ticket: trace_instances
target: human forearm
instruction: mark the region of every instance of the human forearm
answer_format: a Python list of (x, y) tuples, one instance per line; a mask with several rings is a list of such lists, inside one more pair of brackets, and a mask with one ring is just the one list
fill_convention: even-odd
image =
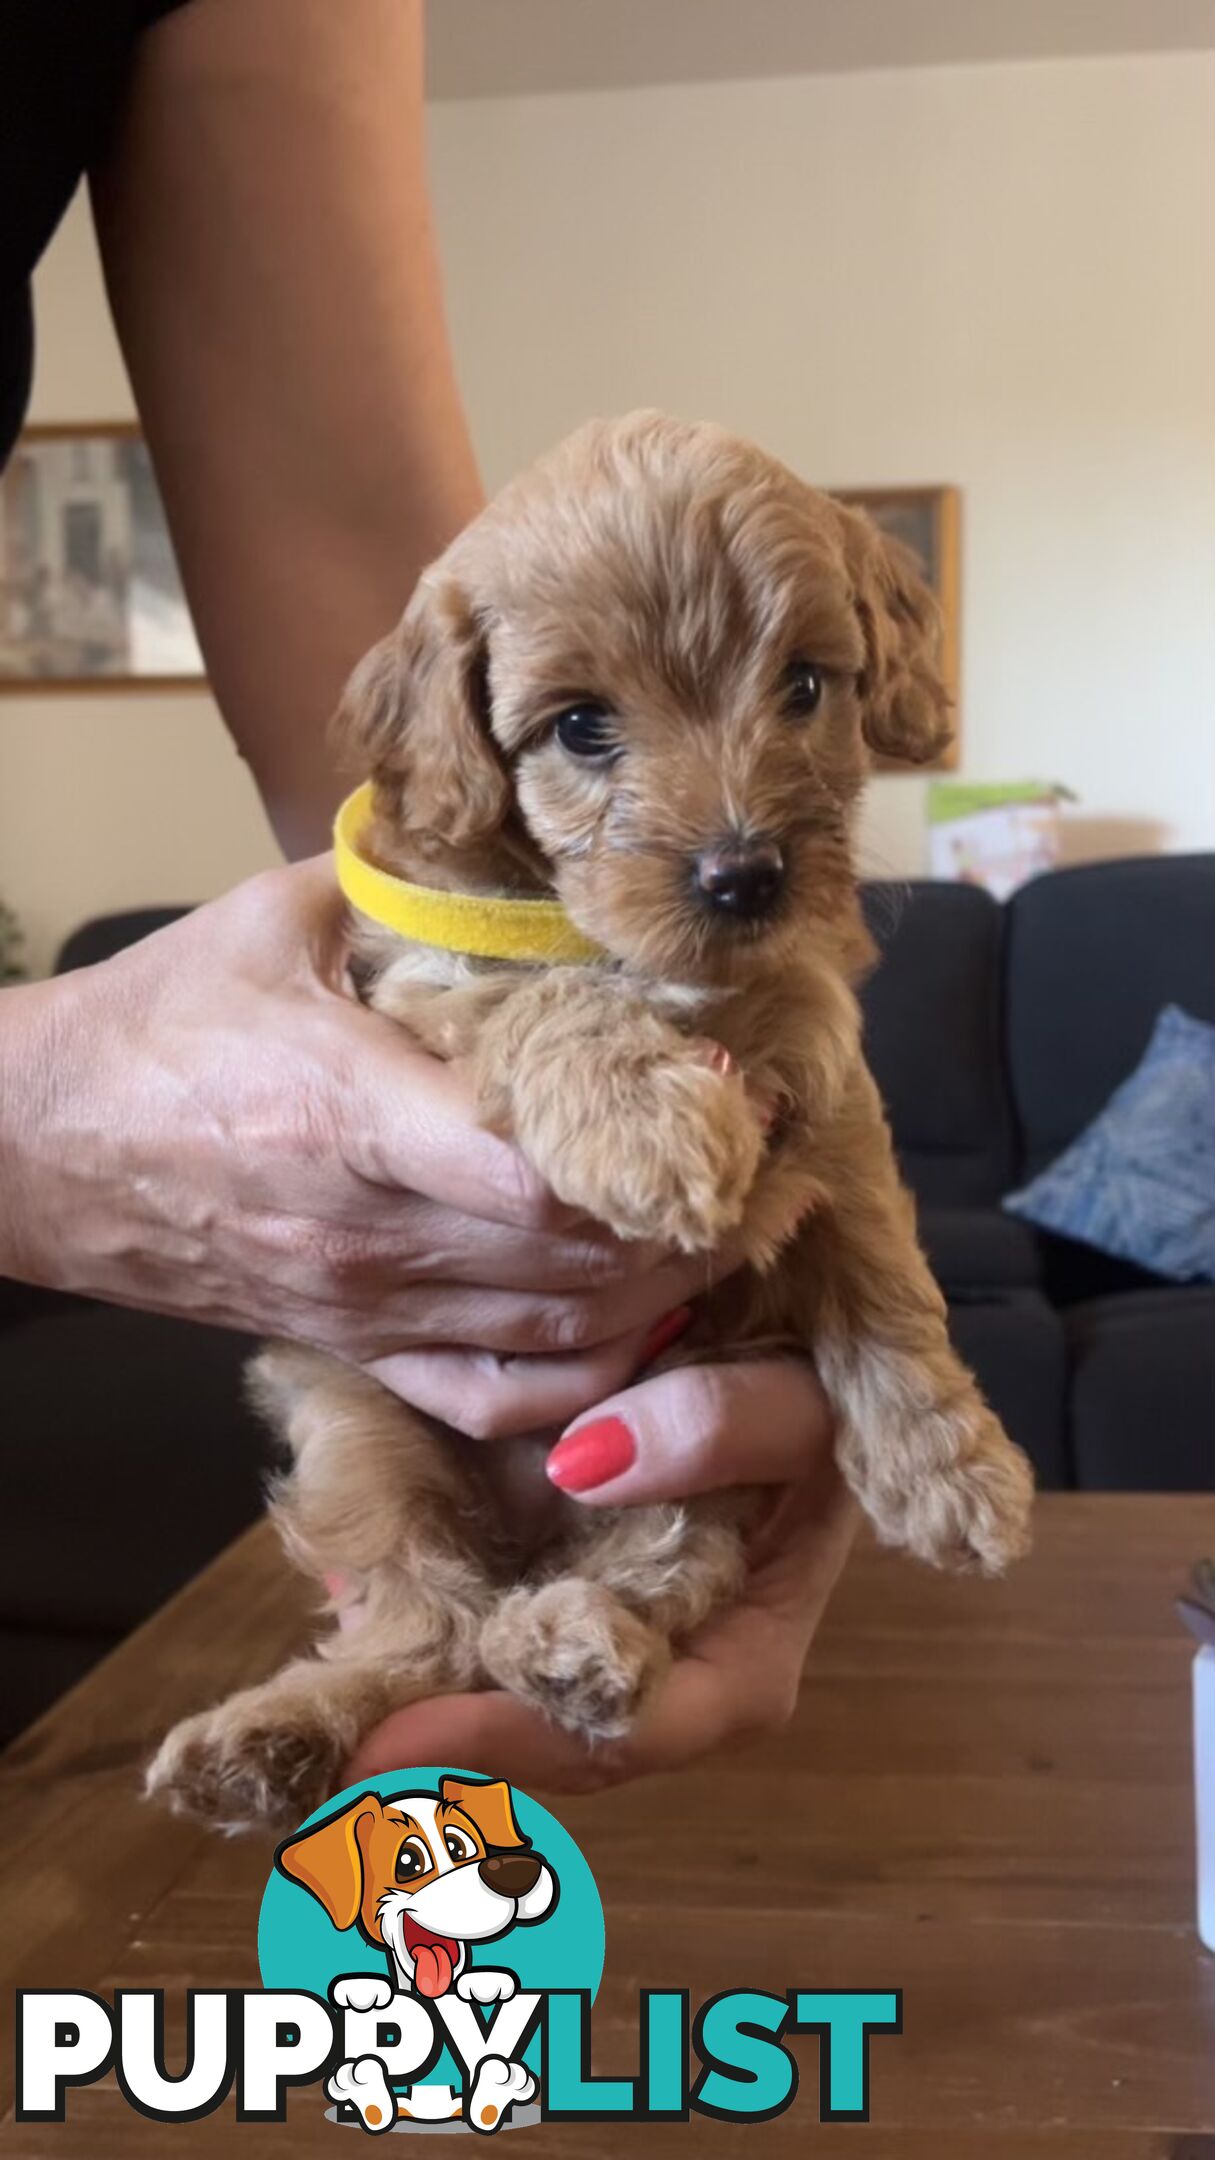
[(366, 1011), (341, 990), (341, 895), (323, 859), (257, 878), (96, 968), (0, 994), (0, 1275), (320, 1346), (368, 1368), (388, 1387), (462, 1429), (485, 1436), (561, 1423), (624, 1382), (653, 1351), (654, 1330), (705, 1283), (705, 1262), (673, 1258), (568, 1220), (522, 1157), (478, 1123), (468, 1074), (427, 1056), (391, 1023)]
[(234, 1320), (238, 1310), (221, 1293), (211, 1308), (208, 1287), (220, 1272), (208, 1266), (203, 1218), (213, 1213), (194, 1176), (199, 1136), (207, 1127), (204, 1089), (175, 1067), (172, 1030), (157, 1035), (157, 982), (134, 958), (5, 992), (0, 1002), (0, 1274), (40, 1286), (168, 1309), (197, 1310), (202, 1318)]
[(325, 724), (353, 662), (394, 622), (418, 573), (477, 508), (481, 493), (452, 369), (425, 182), (419, 5), (405, 0), (192, 0), (146, 36), (111, 151), (94, 180), (94, 201), (111, 298), (212, 682), (227, 723), (251, 765), (283, 844), (293, 854), (321, 845), (341, 782), (325, 743)]
[(56, 1008), (56, 985), (37, 984), (9, 988), (0, 993), (0, 1277), (37, 1282), (47, 1281), (41, 1237), (36, 1234), (39, 1217), (37, 1167), (39, 1136), (47, 1124), (56, 1062), (55, 1046), (66, 1016)]

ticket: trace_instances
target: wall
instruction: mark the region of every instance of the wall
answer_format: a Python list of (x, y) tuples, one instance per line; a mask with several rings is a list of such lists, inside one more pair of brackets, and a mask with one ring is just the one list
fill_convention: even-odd
[[(1070, 851), (1215, 846), (1215, 280), (1212, 276), (1215, 56), (1169, 56), (922, 70), (442, 105), (432, 113), (432, 162), (461, 371), (489, 482), (494, 483), (587, 413), (649, 403), (722, 418), (828, 485), (956, 480), (964, 490), (963, 770), (972, 777), (1057, 777), (1081, 796)], [(244, 774), (207, 700), (198, 696), (139, 701), (6, 700), (0, 708), (0, 881), (30, 920), (37, 954), (87, 908), (211, 891), (269, 857), (270, 844)], [(42, 272), (38, 417), (112, 416), (130, 409), (76, 212)], [(923, 863), (922, 781), (877, 781), (863, 837), (868, 867), (912, 873)], [(188, 830), (156, 830), (141, 812), (154, 799), (189, 804)]]
[[(0, 699), (0, 896), (17, 910), (26, 932), (26, 962), (38, 972), (47, 968), (63, 935), (89, 915), (144, 903), (163, 904), (209, 896), (277, 859), (277, 850), (251, 782), (205, 690), (170, 693), (5, 696)], [(78, 198), (48, 254), (37, 279), (38, 355), (32, 418), (39, 420), (123, 419), (134, 415), (131, 394), (107, 312), (85, 203)]]
[[(757, 438), (810, 477), (840, 486), (954, 480), (963, 488), (963, 745), (968, 776), (1059, 778), (1082, 797), (1074, 846), (1215, 845), (1215, 56), (1173, 56), (932, 69), (457, 105), (440, 111), (433, 150), (458, 351), (490, 478), (496, 480), (586, 413), (645, 403), (716, 417)], [(869, 862), (914, 871), (922, 862), (922, 781), (879, 781), (865, 832)]]

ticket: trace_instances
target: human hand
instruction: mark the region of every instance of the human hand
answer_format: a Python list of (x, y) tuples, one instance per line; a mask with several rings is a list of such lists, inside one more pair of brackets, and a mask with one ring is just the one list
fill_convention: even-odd
[[(591, 1748), (505, 1692), (493, 1690), (425, 1700), (393, 1714), (364, 1739), (345, 1775), (348, 1783), (411, 1764), (445, 1762), (518, 1781), (528, 1789), (577, 1793), (681, 1766), (702, 1755), (780, 1727), (792, 1712), (809, 1646), (851, 1545), (858, 1516), (833, 1460), (830, 1408), (810, 1364), (790, 1359), (680, 1368), (642, 1382), (596, 1408), (592, 1420), (618, 1419), (636, 1445), (631, 1464), (577, 1496), (587, 1505), (619, 1506), (679, 1497), (720, 1487), (765, 1484), (785, 1488), (752, 1549), (749, 1579), (741, 1602), (708, 1622), (686, 1644), (637, 1726), (622, 1740)], [(549, 1456), (550, 1475), (568, 1491), (570, 1466), (586, 1460), (588, 1417)]]
[(621, 1243), (560, 1207), (517, 1151), (478, 1126), (466, 1074), (423, 1053), (393, 1024), (361, 1007), (343, 990), (343, 909), (328, 861), (321, 858), (254, 879), (101, 965), (2, 993), (0, 1016), (0, 1274), (105, 1299), (312, 1343), (366, 1367), (393, 1390), (469, 1432), (487, 1435), (562, 1423), (629, 1377), (669, 1334), (686, 1299), (706, 1284), (705, 1264)]

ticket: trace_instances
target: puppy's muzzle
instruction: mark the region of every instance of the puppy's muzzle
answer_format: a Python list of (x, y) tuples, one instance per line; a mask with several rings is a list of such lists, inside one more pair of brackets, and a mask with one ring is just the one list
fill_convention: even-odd
[(534, 1888), (540, 1877), (541, 1865), (538, 1859), (530, 1853), (511, 1853), (488, 1856), (478, 1863), (478, 1873), (488, 1888), (505, 1897), (517, 1900)]
[(716, 913), (741, 921), (756, 922), (773, 912), (784, 890), (785, 866), (781, 849), (775, 838), (760, 836), (732, 839), (706, 849), (695, 858), (695, 886), (702, 901)]

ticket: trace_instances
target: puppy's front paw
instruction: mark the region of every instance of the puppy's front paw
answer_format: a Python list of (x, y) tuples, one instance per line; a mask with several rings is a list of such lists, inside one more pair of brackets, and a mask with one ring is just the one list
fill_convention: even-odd
[(691, 1252), (713, 1250), (740, 1220), (763, 1155), (764, 1137), (740, 1079), (701, 1062), (691, 1049), (688, 1058), (655, 1060), (641, 1069), (604, 1105), (597, 1105), (571, 1146), (556, 1160), (540, 1165), (560, 1199), (582, 1208), (623, 1238), (651, 1239)]
[(525, 1701), (533, 1703), (564, 1728), (591, 1742), (619, 1738), (631, 1728), (648, 1694), (669, 1663), (669, 1645), (658, 1632), (629, 1612), (612, 1593), (593, 1583), (570, 1576), (534, 1589), (520, 1588), (506, 1596), (484, 1624), (480, 1652), (488, 1676)]
[(259, 1828), (292, 1828), (336, 1789), (341, 1758), (336, 1736), (318, 1719), (309, 1719), (299, 1704), (294, 1704), (289, 1715), (277, 1714), (265, 1691), (256, 1688), (182, 1722), (169, 1733), (148, 1768), (145, 1784), (146, 1795), (164, 1802), (174, 1812), (230, 1832)]

